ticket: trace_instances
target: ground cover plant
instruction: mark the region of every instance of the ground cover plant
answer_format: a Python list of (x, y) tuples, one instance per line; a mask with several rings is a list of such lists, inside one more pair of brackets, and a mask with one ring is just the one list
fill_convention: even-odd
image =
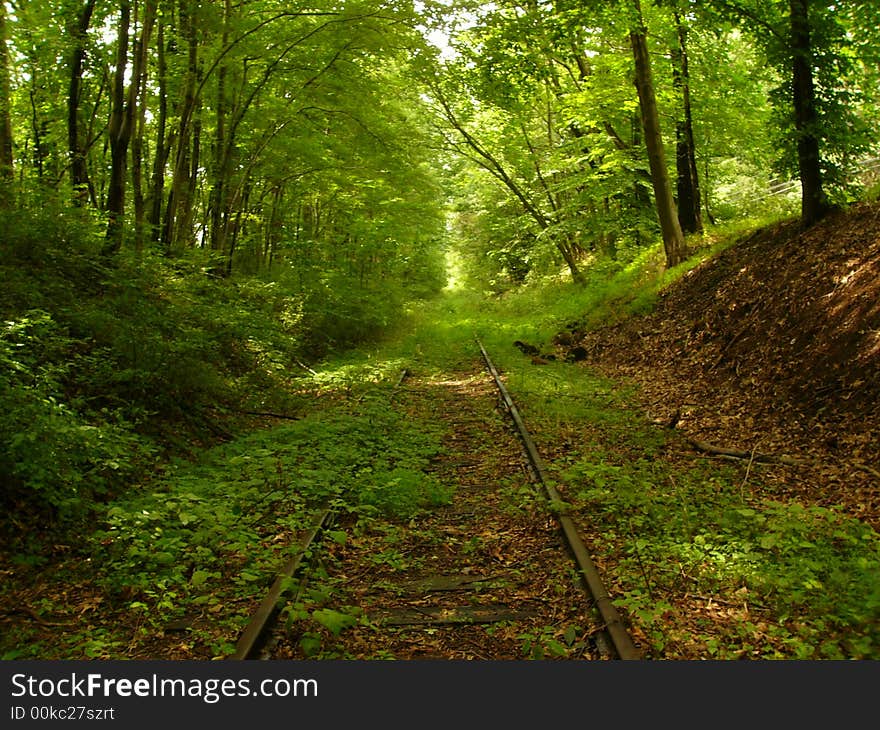
[[(694, 451), (683, 435), (645, 410), (642, 386), (625, 379), (611, 380), (569, 356), (571, 332), (638, 317), (662, 299), (663, 285), (673, 276), (652, 266), (650, 253), (633, 263), (595, 268), (593, 285), (581, 289), (556, 279), (488, 301), (467, 291), (449, 290), (437, 301), (414, 303), (397, 335), (322, 363), (311, 373), (297, 366), (275, 408), (295, 410), (296, 416), (263, 413), (258, 430), (227, 435), (215, 446), (171, 459), (138, 488), (109, 496), (92, 514), (99, 528), (82, 542), (48, 551), (38, 541), (20, 548), (12, 559), (22, 577), (47, 567), (35, 589), (11, 583), (7, 595), (23, 596), (39, 621), (27, 621), (15, 644), (4, 646), (5, 656), (220, 656), (228, 654), (257, 588), (266, 582), (282, 558), (289, 539), (313, 519), (316, 508), (328, 498), (353, 516), (353, 527), (386, 535), (386, 548), (375, 555), (375, 566), (407, 571), (417, 558), (396, 548), (413, 515), (445, 503), (452, 494), (428, 472), (438, 453), (439, 424), (413, 421), (395, 409), (394, 387), (404, 368), (441, 378), (452, 370), (474, 369), (477, 336), (490, 350), (539, 445), (564, 503), (547, 506), (534, 489), (500, 487), (508, 510), (531, 516), (562, 510), (576, 516), (629, 627), (653, 658), (876, 658), (880, 540), (871, 526), (838, 508), (792, 497), (784, 465), (714, 459)], [(341, 583), (319, 566), (290, 612), (291, 625), (306, 626), (301, 647), (310, 657), (339, 657), (333, 641), (366, 620)], [(550, 627), (521, 638), (524, 656), (566, 656), (564, 635)], [(82, 581), (75, 589), (54, 569), (77, 561)], [(26, 343), (28, 328), (47, 327), (46, 319), (18, 323), (12, 342)], [(674, 274), (680, 277), (712, 256), (706, 250)], [(86, 618), (83, 630), (66, 629), (71, 610)], [(515, 342), (533, 344), (541, 356), (527, 356)], [(341, 545), (352, 536), (340, 528), (330, 537)], [(250, 407), (269, 408), (274, 402), (253, 400)]]
[[(235, 648), (229, 640), (241, 631), (256, 594), (271, 583), (298, 535), (313, 524), (317, 514), (326, 508), (403, 520), (450, 500), (450, 490), (422, 471), (437, 448), (437, 426), (403, 419), (389, 405), (390, 386), (365, 380), (354, 382), (348, 365), (348, 390), (326, 407), (304, 415), (296, 422), (263, 429), (205, 450), (196, 460), (175, 459), (149, 485), (114, 500), (92, 515), (98, 527), (75, 549), (77, 562), (86, 561), (87, 573), (70, 564), (65, 568), (89, 580), (88, 596), (73, 598), (65, 587), (71, 579), (54, 573), (45, 578), (36, 610), (50, 615), (91, 614), (90, 599), (105, 603), (95, 621), (56, 637), (50, 646), (38, 640), (21, 649), (22, 636), (3, 648), (7, 658), (106, 658), (124, 655), (148, 657), (153, 652), (187, 652), (197, 656), (223, 658)], [(345, 532), (330, 530), (329, 539), (345, 541)], [(335, 379), (325, 373), (320, 388)]]
[[(803, 477), (779, 474), (779, 468), (741, 460), (730, 463), (696, 453), (681, 435), (645, 411), (638, 383), (608, 379), (579, 364), (563, 362), (567, 350), (554, 347), (570, 330), (558, 326), (570, 316), (552, 286), (542, 291), (510, 295), (496, 306), (481, 331), (549, 463), (550, 470), (572, 514), (577, 515), (637, 634), (643, 636), (654, 657), (774, 658), (877, 658), (878, 588), (880, 537), (873, 527), (842, 508), (818, 504), (812, 498), (779, 500), (786, 484)], [(641, 312), (646, 295), (654, 298), (662, 283), (649, 278), (634, 288), (631, 273), (611, 274), (584, 297), (578, 327), (606, 326), (611, 316), (624, 320)], [(526, 338), (555, 360), (529, 359), (511, 343)]]

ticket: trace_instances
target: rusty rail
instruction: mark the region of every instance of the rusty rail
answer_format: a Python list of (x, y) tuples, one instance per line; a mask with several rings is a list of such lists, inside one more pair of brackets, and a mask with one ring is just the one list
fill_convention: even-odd
[[(557, 514), (557, 520), (566, 543), (579, 569), (580, 575), (601, 616), (615, 652), (620, 660), (635, 660), (643, 658), (634, 644), (621, 619), (604, 585), (597, 569), (571, 518), (564, 514)], [(477, 342), (487, 367), (495, 382), (502, 399), (514, 422), (527, 454), (530, 463), (538, 480), (543, 487), (550, 502), (561, 502), (561, 496), (546, 477), (546, 471), (536, 446), (528, 431), (520, 414), (482, 342), (477, 338)]]
[[(291, 578), (301, 571), (313, 546), (319, 542), (323, 532), (331, 525), (336, 515), (336, 510), (328, 505), (319, 510), (316, 522), (305, 534), (297, 545), (292, 555), (279, 570), (273, 583), (251, 618), (237, 641), (234, 653), (229, 656), (228, 660), (245, 660), (258, 658), (260, 653), (266, 642), (271, 629), (280, 611), (285, 588)], [(409, 374), (408, 370), (404, 368), (393, 388), (398, 389)]]
[(312, 545), (316, 543), (321, 534), (331, 523), (335, 513), (331, 508), (325, 508), (320, 514), (317, 523), (310, 529), (299, 543), (295, 552), (282, 567), (268, 592), (251, 618), (236, 644), (236, 651), (228, 658), (234, 660), (253, 659), (257, 657), (265, 642), (270, 627), (274, 622), (280, 609), (280, 602), (288, 579), (292, 578), (300, 569)]

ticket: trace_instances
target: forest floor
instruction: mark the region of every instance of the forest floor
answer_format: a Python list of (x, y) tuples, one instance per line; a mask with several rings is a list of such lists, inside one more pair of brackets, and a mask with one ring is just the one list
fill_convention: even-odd
[(596, 630), (591, 601), (571, 575), (571, 563), (554, 518), (541, 507), (520, 441), (499, 404), (498, 392), (477, 356), (460, 371), (431, 374), (425, 371), (411, 373), (395, 395), (394, 402), (415, 420), (432, 419), (443, 424), (443, 447), (431, 463), (431, 474), (454, 490), (451, 501), (402, 523), (345, 518), (340, 525), (350, 537), (342, 544), (329, 545), (324, 561), (323, 591), (332, 588), (336, 607), (364, 618), (336, 636), (326, 630), (309, 635), (308, 622), (295, 622), (272, 652), (273, 658), (308, 659), (306, 635), (320, 646), (324, 656), (407, 659), (476, 659), (491, 660), (562, 657), (573, 659), (601, 658), (601, 651), (591, 639)]
[(769, 497), (843, 508), (849, 514), (880, 530), (880, 206), (865, 204), (831, 216), (805, 232), (793, 221), (757, 230), (666, 288), (650, 314), (627, 318), (618, 324), (587, 332), (575, 321), (555, 338), (563, 352), (579, 346), (586, 350), (584, 364), (610, 377), (638, 382), (642, 406), (658, 421), (673, 426), (691, 442), (731, 449), (758, 460), (761, 454), (793, 461), (781, 467), (786, 478), (774, 478), (771, 469), (762, 480)]

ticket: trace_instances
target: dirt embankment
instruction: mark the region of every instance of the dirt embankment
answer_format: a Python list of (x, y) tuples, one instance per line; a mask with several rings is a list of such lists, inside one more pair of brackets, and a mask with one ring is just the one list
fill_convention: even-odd
[(820, 504), (837, 504), (880, 528), (880, 205), (873, 204), (833, 214), (816, 226), (804, 231), (796, 223), (782, 223), (751, 234), (664, 290), (652, 314), (628, 319), (623, 324), (587, 333), (572, 325), (574, 345), (587, 351), (586, 364), (609, 374), (639, 382), (646, 407), (659, 419), (672, 423), (689, 438), (749, 452), (784, 454), (811, 462), (781, 489)]

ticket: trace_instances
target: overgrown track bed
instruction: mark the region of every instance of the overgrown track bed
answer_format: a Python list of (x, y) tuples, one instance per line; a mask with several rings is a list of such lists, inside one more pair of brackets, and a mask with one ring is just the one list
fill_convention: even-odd
[(583, 591), (583, 571), (571, 559), (570, 550), (548, 501), (539, 492), (518, 435), (500, 404), (496, 387), (478, 359), (466, 371), (436, 376), (414, 372), (394, 395), (395, 404), (416, 419), (432, 419), (444, 425), (443, 451), (432, 463), (433, 476), (455, 491), (451, 503), (403, 522), (356, 513), (341, 516), (333, 528), (346, 531), (345, 540), (325, 540), (307, 581), (303, 574), (291, 602), (280, 613), (279, 627), (272, 640), (271, 658), (511, 659), (538, 658), (587, 659), (617, 658), (620, 645), (625, 659), (639, 654), (631, 642), (609, 640), (594, 598)]
[[(622, 621), (578, 531), (577, 526), (567, 514), (559, 513), (558, 520), (564, 542), (575, 561), (585, 588), (593, 600), (605, 626), (605, 630), (617, 657), (627, 661), (642, 658)], [(520, 414), (495, 366), (483, 344), (477, 342), (486, 365), (499, 391), (503, 403), (511, 417), (525, 449), (525, 453), (536, 479), (541, 485), (551, 503), (562, 505), (561, 496), (547, 477), (543, 462)]]

